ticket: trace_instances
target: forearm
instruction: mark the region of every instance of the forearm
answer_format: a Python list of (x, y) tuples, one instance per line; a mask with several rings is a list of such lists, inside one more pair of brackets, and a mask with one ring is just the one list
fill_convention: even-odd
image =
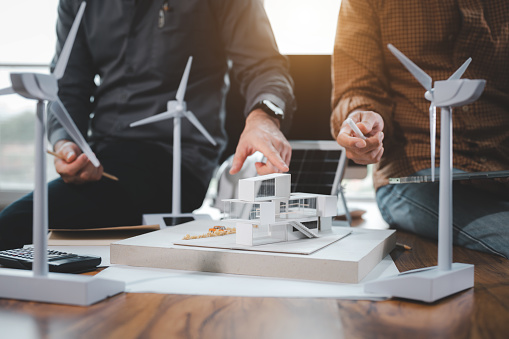
[(278, 129), (280, 129), (281, 125), (280, 120), (274, 117), (272, 117), (265, 113), (262, 109), (256, 109), (251, 112), (250, 113), (246, 119), (246, 125), (252, 124), (256, 124), (260, 119), (265, 121), (267, 120), (271, 123)]
[(260, 1), (234, 0), (216, 1), (228, 5), (229, 11), (217, 11), (220, 18), (220, 29), (223, 42), (228, 56), (233, 63), (232, 74), (239, 83), (241, 93), (246, 99), (244, 114), (247, 118), (255, 105), (262, 100), (266, 99), (271, 101), (284, 111), (285, 115), (284, 125), (290, 122), (295, 108), (295, 101), (293, 93), (293, 82), (289, 74), (289, 64), (287, 58), (279, 53), (268, 18)]
[(342, 4), (339, 17), (333, 57), (333, 88), (331, 126), (332, 137), (337, 138), (342, 123), (353, 111), (372, 111), (380, 114), (385, 122), (384, 131), (387, 135), (392, 133), (391, 118), (393, 108), (393, 104), (390, 94), (389, 80), (386, 75), (385, 59), (381, 44), (380, 29), (377, 24), (376, 9), (367, 0), (351, 1), (345, 0)]

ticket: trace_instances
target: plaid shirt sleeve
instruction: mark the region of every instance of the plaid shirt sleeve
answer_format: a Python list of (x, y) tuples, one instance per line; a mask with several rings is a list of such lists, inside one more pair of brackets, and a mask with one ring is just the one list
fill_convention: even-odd
[(332, 101), (333, 113), (331, 119), (332, 135), (336, 138), (342, 123), (352, 111), (360, 109), (378, 112), (384, 119), (384, 132), (387, 136), (391, 134), (391, 116), (393, 105), (389, 93), (389, 82), (384, 64), (383, 47), (381, 43), (381, 34), (375, 9), (366, 1), (343, 1), (338, 21), (333, 60), (333, 96)]
[[(469, 105), (453, 108), (454, 167), (468, 172), (504, 170), (509, 168), (509, 25), (509, 1), (499, 0), (488, 1), (472, 0), (443, 1), (439, 0), (419, 1), (407, 1), (343, 0), (338, 21), (333, 60), (333, 89), (331, 127), (333, 135), (337, 136), (342, 122), (352, 110), (361, 109), (376, 111), (384, 118), (384, 157), (375, 167), (374, 182), (376, 188), (388, 183), (388, 178), (410, 175), (420, 170), (431, 167), (428, 102), (424, 97), (425, 90), (389, 51), (386, 46), (391, 42), (435, 80), (446, 80), (469, 56), (473, 59), (463, 78), (487, 80), (486, 88), (480, 99)], [(437, 118), (437, 155), (436, 166), (439, 166), (440, 122)]]

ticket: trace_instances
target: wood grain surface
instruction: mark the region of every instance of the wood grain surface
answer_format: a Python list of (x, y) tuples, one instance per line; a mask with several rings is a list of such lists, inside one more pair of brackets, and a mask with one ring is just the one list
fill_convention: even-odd
[[(397, 299), (379, 302), (326, 299), (255, 298), (146, 294), (121, 294), (89, 307), (67, 306), (0, 299), (0, 338), (279, 338), (493, 338), (507, 338), (509, 334), (509, 260), (460, 248), (454, 248), (454, 261), (475, 264), (475, 287), (431, 304)], [(404, 233), (398, 233), (398, 242), (410, 245), (412, 250), (395, 249), (391, 254), (400, 271), (435, 265), (437, 260), (437, 247), (435, 242)]]

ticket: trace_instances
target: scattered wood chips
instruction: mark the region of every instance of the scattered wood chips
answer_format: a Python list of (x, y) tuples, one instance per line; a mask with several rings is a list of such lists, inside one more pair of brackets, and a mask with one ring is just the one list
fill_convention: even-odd
[(217, 230), (213, 232), (208, 232), (204, 234), (191, 236), (190, 234), (186, 234), (183, 239), (183, 240), (187, 240), (204, 238), (222, 236), (230, 234), (235, 234), (236, 232), (236, 227), (230, 228), (229, 227), (224, 230)]

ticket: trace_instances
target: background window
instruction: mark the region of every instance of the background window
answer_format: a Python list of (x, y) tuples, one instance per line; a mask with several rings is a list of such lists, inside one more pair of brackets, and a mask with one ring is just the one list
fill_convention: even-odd
[(311, 55), (320, 54), (331, 55), (333, 51), (333, 46), (341, 0), (320, 0), (312, 2), (308, 0), (264, 0), (265, 8), (273, 29), (279, 49), (282, 54)]
[[(48, 73), (50, 62), (53, 56), (56, 42), (55, 25), (56, 27), (58, 0), (18, 0), (14, 1), (0, 1), (0, 46), (0, 88), (10, 86), (9, 73), (26, 71)], [(329, 69), (329, 58), (332, 53), (337, 21), (341, 0), (322, 0), (312, 3), (306, 0), (265, 0), (264, 4), (281, 52), (287, 55), (295, 55), (299, 61), (313, 55), (326, 62), (324, 68)], [(0, 205), (4, 205), (33, 189), (34, 167), (34, 144), (35, 101), (22, 98), (16, 95), (0, 96)], [(48, 160), (48, 181), (57, 177), (51, 156)], [(347, 185), (351, 188), (358, 186), (370, 196), (371, 183)], [(311, 69), (314, 61), (309, 64), (295, 64), (300, 69)], [(324, 105), (328, 105), (329, 95), (325, 90)], [(305, 103), (301, 101), (301, 107), (305, 107)], [(295, 133), (300, 133), (296, 127)], [(347, 188), (347, 193), (353, 191)]]
[[(30, 72), (49, 73), (49, 65), (54, 53), (56, 41), (56, 24), (58, 0), (18, 0), (14, 1), (0, 1), (0, 59), (0, 89), (11, 86), (9, 74), (13, 72)], [(22, 194), (33, 189), (34, 171), (34, 153), (35, 113), (36, 101), (23, 98), (15, 94), (0, 97), (0, 205), (5, 205)], [(57, 177), (53, 164), (53, 159), (48, 158), (48, 179)]]

